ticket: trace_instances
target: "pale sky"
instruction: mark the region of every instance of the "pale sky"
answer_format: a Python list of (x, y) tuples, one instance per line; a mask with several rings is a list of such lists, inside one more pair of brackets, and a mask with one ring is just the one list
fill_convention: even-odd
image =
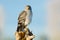
[[(31, 5), (32, 8), (32, 11), (33, 11), (33, 19), (32, 19), (32, 23), (29, 25), (30, 30), (34, 33), (34, 35), (38, 36), (37, 35), (40, 35), (40, 32), (42, 32), (43, 31), (43, 27), (46, 23), (45, 23), (45, 18), (44, 18), (45, 17), (45, 11), (44, 11), (45, 9), (44, 9), (44, 3), (45, 3), (45, 0), (0, 0), (0, 4), (4, 5), (5, 11), (6, 13), (5, 13), (5, 19), (6, 21), (5, 21), (5, 26), (4, 27), (5, 27), (5, 35), (7, 35), (7, 36), (11, 36), (11, 37), (14, 36), (14, 34), (16, 30), (16, 27), (17, 27), (17, 19), (20, 12), (24, 10), (24, 8), (26, 5)], [(38, 34), (39, 33), (39, 34)], [(38, 37), (37, 38), (38, 38)]]
[[(10, 37), (14, 37), (14, 34), (16, 30), (16, 27), (17, 27), (17, 19), (20, 12), (22, 12), (24, 10), (24, 8), (26, 5), (31, 5), (32, 8), (32, 12), (33, 12), (33, 18), (31, 24), (29, 25), (30, 30), (32, 31), (34, 35), (36, 35), (36, 37), (35, 40), (37, 40), (39, 38), (39, 35), (43, 33), (44, 34), (44, 30), (46, 26), (48, 21), (47, 21), (46, 16), (47, 16), (47, 13), (49, 11), (50, 12), (50, 10), (52, 10), (52, 9), (49, 9), (50, 7), (47, 6), (50, 6), (50, 4), (53, 4), (54, 2), (58, 2), (53, 0), (0, 0), (0, 4), (4, 5), (4, 9), (5, 9), (5, 17), (4, 18), (5, 18), (5, 26), (4, 27), (5, 28), (5, 35), (10, 36)], [(48, 9), (48, 11), (46, 9)], [(52, 17), (50, 16), (50, 17)], [(59, 2), (59, 1), (58, 1)]]

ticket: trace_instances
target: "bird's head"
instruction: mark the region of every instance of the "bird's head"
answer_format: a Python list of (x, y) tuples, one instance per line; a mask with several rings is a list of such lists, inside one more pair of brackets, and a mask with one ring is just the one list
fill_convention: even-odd
[(25, 8), (25, 10), (31, 10), (31, 6), (29, 5), (28, 4)]

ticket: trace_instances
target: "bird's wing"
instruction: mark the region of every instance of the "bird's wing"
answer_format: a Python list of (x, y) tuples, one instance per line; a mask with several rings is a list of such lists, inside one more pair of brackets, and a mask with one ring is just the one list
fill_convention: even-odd
[(26, 11), (22, 11), (19, 16), (18, 18), (19, 19), (17, 20), (22, 19), (26, 18), (27, 12)]

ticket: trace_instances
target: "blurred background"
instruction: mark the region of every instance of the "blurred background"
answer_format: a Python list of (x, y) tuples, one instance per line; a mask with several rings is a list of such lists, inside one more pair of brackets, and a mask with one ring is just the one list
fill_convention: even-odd
[(31, 31), (32, 31), (35, 36), (34, 40), (60, 40), (60, 0), (0, 0), (0, 33), (1, 37), (0, 35), (0, 40), (15, 40), (15, 33), (17, 26), (17, 22), (18, 16), (21, 12), (22, 11), (23, 11), (26, 5), (30, 5), (32, 7), (33, 17), (31, 24), (28, 26)]

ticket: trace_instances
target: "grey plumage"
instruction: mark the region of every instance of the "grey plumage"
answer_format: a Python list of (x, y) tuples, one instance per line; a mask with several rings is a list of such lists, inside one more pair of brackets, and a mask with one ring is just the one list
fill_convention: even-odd
[(23, 11), (22, 14), (21, 12), (18, 18), (18, 21), (23, 23), (24, 21), (25, 23), (25, 25), (31, 24), (30, 23), (32, 19), (32, 11), (30, 10), (26, 11)]

